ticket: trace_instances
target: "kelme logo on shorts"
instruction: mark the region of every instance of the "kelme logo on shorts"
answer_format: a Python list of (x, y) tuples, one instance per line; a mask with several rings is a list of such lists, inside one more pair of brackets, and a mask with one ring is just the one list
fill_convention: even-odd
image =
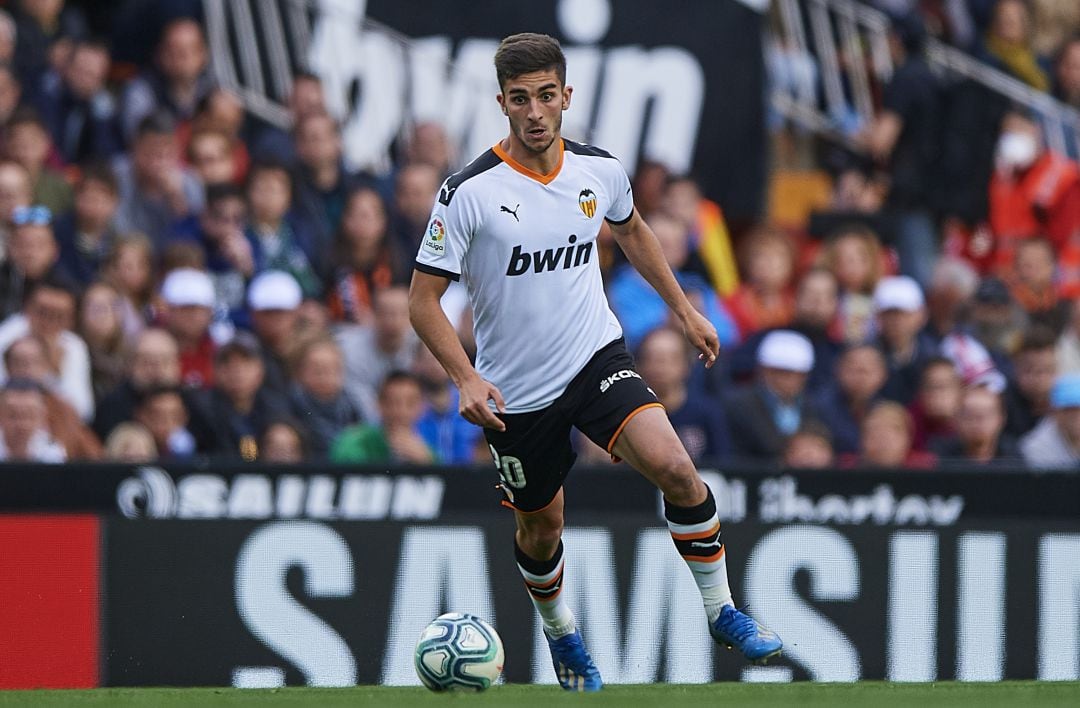
[(435, 255), (442, 255), (445, 251), (445, 239), (446, 231), (445, 226), (440, 217), (434, 216), (430, 221), (424, 236), (423, 245), (424, 249)]
[(620, 380), (632, 378), (642, 379), (641, 377), (636, 371), (625, 369), (617, 372), (601, 380), (600, 385), (601, 394), (605, 392), (615, 383)]

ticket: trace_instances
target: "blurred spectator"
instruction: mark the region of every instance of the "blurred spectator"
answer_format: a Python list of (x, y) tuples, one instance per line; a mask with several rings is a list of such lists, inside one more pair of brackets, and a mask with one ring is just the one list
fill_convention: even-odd
[[(318, 75), (301, 70), (292, 77), (292, 85), (286, 100), (286, 108), (292, 125), (296, 126), (304, 119), (313, 115), (328, 113), (321, 81)], [(253, 141), (252, 154), (255, 160), (274, 160), (295, 166), (297, 158), (293, 136), (275, 125), (263, 125), (257, 132)]]
[(323, 253), (305, 224), (290, 212), (292, 180), (288, 170), (283, 164), (257, 163), (251, 168), (246, 191), (249, 209), (249, 223), (244, 232), (249, 242), (256, 271), (277, 270), (288, 272), (297, 280), (306, 296), (320, 296), (323, 288), (320, 276)]
[(277, 393), (284, 395), (289, 391), (289, 359), (298, 343), (298, 312), (302, 302), (300, 286), (290, 274), (280, 271), (265, 271), (252, 280), (248, 289), (247, 300), (251, 315), (253, 328), (262, 346), (266, 386)]
[(82, 169), (75, 191), (74, 200), (74, 209), (60, 216), (56, 221), (54, 229), (60, 252), (60, 262), (64, 269), (82, 285), (86, 285), (99, 277), (117, 235), (114, 224), (114, 220), (119, 203), (118, 183), (111, 170), (102, 164), (92, 164)]
[(298, 464), (304, 461), (306, 452), (302, 430), (298, 425), (282, 420), (278, 420), (270, 424), (265, 430), (259, 442), (258, 453), (260, 462), (284, 464)]
[(418, 430), (417, 424), (424, 410), (424, 405), (420, 382), (414, 375), (403, 372), (391, 372), (382, 383), (378, 393), (379, 424), (364, 424), (348, 428), (336, 438), (330, 452), (330, 459), (336, 462), (364, 463), (393, 462), (412, 464), (429, 464), (438, 461), (432, 449)]
[(917, 394), (909, 409), (913, 422), (913, 448), (919, 450), (931, 449), (955, 435), (955, 419), (959, 408), (963, 385), (958, 372), (952, 361), (943, 357), (933, 357), (926, 362), (921, 373)]
[(881, 245), (877, 235), (866, 227), (851, 225), (833, 233), (826, 244), (824, 252), (824, 264), (835, 276), (839, 290), (839, 335), (842, 341), (849, 343), (859, 343), (870, 337), (874, 324), (873, 293), (882, 275), (882, 260)]
[(982, 385), (964, 389), (956, 419), (956, 437), (942, 441), (934, 450), (938, 457), (944, 460), (981, 464), (997, 462), (1020, 461), (1020, 452), (1015, 440), (1004, 434), (1005, 414), (1000, 396)]
[(225, 176), (225, 167), (231, 168), (232, 176), (225, 179), (236, 181), (245, 180), (251, 159), (243, 134), (247, 116), (242, 100), (232, 91), (222, 87), (215, 87), (200, 101), (196, 114), (191, 122), (180, 126), (179, 137), (192, 165), (198, 169), (195, 158), (200, 154), (191, 152), (194, 136), (207, 133), (225, 137), (226, 154), (212, 153), (215, 161), (199, 170), (206, 184), (215, 183)]
[(861, 430), (861, 452), (856, 458), (847, 458), (847, 464), (861, 467), (925, 469), (931, 467), (936, 461), (933, 455), (913, 449), (913, 424), (908, 411), (901, 405), (892, 401), (880, 401), (871, 407), (863, 419)]
[(1057, 370), (1060, 374), (1080, 373), (1080, 305), (1074, 300), (1070, 305), (1071, 309), (1069, 323), (1065, 330), (1057, 340), (1056, 350)]
[(63, 463), (67, 457), (64, 447), (50, 437), (46, 426), (46, 407), (42, 391), (36, 383), (19, 379), (8, 381), (0, 391), (0, 462)]
[(784, 450), (782, 462), (784, 467), (795, 469), (825, 469), (833, 467), (835, 463), (834, 453), (828, 429), (821, 423), (811, 420), (799, 428), (788, 440)]
[(470, 464), (473, 460), (475, 447), (483, 439), (482, 428), (466, 421), (459, 413), (459, 397), (457, 388), (451, 382), (449, 375), (426, 346), (420, 345), (412, 365), (412, 372), (419, 380), (427, 407), (416, 424), (417, 430), (440, 461), (447, 464)]
[[(63, 283), (52, 279), (43, 279), (35, 284), (27, 296), (22, 312), (12, 315), (0, 323), (0, 352), (5, 352), (13, 342), (29, 334), (40, 338), (46, 346), (48, 368), (57, 376), (56, 393), (73, 406), (81, 419), (88, 420), (93, 416), (94, 405), (89, 354), (85, 342), (73, 332), (76, 321), (76, 297)], [(0, 366), (0, 380), (7, 375)]]
[(57, 66), (63, 63), (65, 51), (70, 51), (71, 41), (87, 35), (87, 24), (81, 9), (70, 5), (66, 7), (64, 0), (20, 0), (13, 13), (16, 26), (16, 46), (14, 58), (20, 81), (30, 94), (35, 92), (40, 84), (43, 76), (50, 66)]
[(39, 338), (30, 334), (14, 341), (3, 355), (4, 364), (10, 379), (30, 381), (40, 386), (46, 408), (46, 428), (52, 438), (63, 447), (69, 460), (96, 460), (102, 457), (101, 443), (94, 434), (80, 419), (73, 407), (52, 391), (56, 384), (56, 374), (49, 369), (46, 344)]
[(1053, 247), (1047, 240), (1040, 238), (1033, 238), (1022, 241), (1016, 246), (1015, 261), (1010, 284), (1013, 297), (1028, 314), (1031, 323), (1045, 326), (1060, 335), (1068, 319), (1068, 301), (1059, 298), (1055, 278), (1056, 261)]
[(165, 460), (183, 460), (192, 458), (197, 452), (207, 452), (207, 450), (198, 450), (196, 440), (187, 427), (190, 419), (187, 405), (179, 388), (165, 386), (152, 388), (142, 393), (136, 406), (134, 420), (145, 427), (153, 438), (159, 458)]
[(960, 327), (967, 313), (967, 308), (979, 285), (979, 278), (972, 266), (965, 261), (954, 257), (945, 256), (937, 261), (934, 267), (926, 297), (928, 318), (927, 331), (935, 339), (940, 340)]
[(421, 237), (424, 232), (443, 177), (437, 168), (425, 163), (405, 164), (397, 173), (395, 183), (392, 228), (398, 248), (406, 253), (412, 254), (418, 249)]
[(22, 88), (11, 67), (6, 64), (0, 64), (0, 125), (6, 125), (21, 103), (22, 97)]
[(116, 426), (132, 417), (139, 397), (142, 393), (155, 387), (166, 386), (177, 386), (180, 382), (180, 372), (179, 353), (175, 339), (165, 329), (149, 328), (136, 335), (132, 347), (132, 356), (123, 381), (100, 401), (93, 424), (93, 429), (100, 439), (106, 439)]
[(995, 362), (985, 347), (972, 336), (962, 331), (956, 331), (946, 336), (940, 343), (938, 350), (939, 354), (953, 362), (964, 386), (985, 386), (996, 394), (1001, 394), (1006, 388), (1007, 378), (996, 366)]
[(15, 22), (7, 10), (0, 9), (0, 64), (7, 66), (11, 65), (15, 56), (17, 36), (17, 30)]
[(52, 148), (51, 139), (45, 125), (33, 109), (20, 107), (8, 121), (5, 128), (5, 150), (7, 157), (26, 169), (30, 179), (33, 202), (46, 206), (53, 214), (60, 214), (70, 209), (73, 200), (72, 189), (61, 174), (52, 170), (46, 165)]
[(788, 330), (775, 330), (763, 338), (758, 350), (758, 370), (755, 382), (734, 391), (725, 403), (730, 428), (733, 451), (738, 458), (777, 459), (782, 455), (788, 438), (815, 414), (805, 395), (806, 378), (814, 365), (813, 346), (804, 336)]
[(1025, 463), (1036, 468), (1075, 468), (1080, 460), (1080, 375), (1070, 374), (1055, 379), (1050, 393), (1048, 414), (1028, 433), (1020, 441), (1020, 447)]
[(306, 342), (300, 346), (295, 356), (294, 381), (290, 390), (290, 401), (292, 413), (302, 422), (310, 434), (310, 453), (317, 459), (326, 459), (333, 442), (343, 430), (360, 422), (362, 418), (357, 408), (345, 393), (345, 370), (340, 347), (329, 337)]
[(734, 293), (727, 299), (726, 304), (743, 338), (761, 330), (785, 327), (791, 323), (794, 311), (794, 295), (792, 291), (792, 283), (795, 267), (795, 256), (793, 247), (787, 236), (777, 229), (761, 228), (747, 236), (742, 251), (742, 283)]
[(1051, 391), (1057, 376), (1056, 341), (1053, 332), (1044, 327), (1035, 326), (1026, 331), (1014, 358), (1015, 366), (1015, 377), (1011, 386), (1007, 389), (1004, 398), (1007, 417), (1006, 432), (1014, 438), (1018, 438), (1029, 432), (1049, 412)]
[(2, 161), (0, 165), (0, 262), (2, 262), (8, 249), (7, 245), (12, 227), (12, 217), (15, 210), (20, 207), (26, 207), (32, 205), (32, 191), (30, 185), (29, 175), (23, 167), (12, 161)]
[(1055, 78), (1054, 95), (1060, 100), (1075, 108), (1080, 108), (1080, 36), (1074, 36), (1066, 41), (1061, 47), (1055, 63)]
[(937, 247), (937, 233), (931, 209), (937, 196), (933, 179), (938, 174), (937, 165), (940, 154), (941, 116), (940, 84), (923, 55), (926, 32), (921, 18), (916, 12), (894, 17), (890, 28), (889, 45), (895, 69), (884, 89), (882, 108), (858, 139), (872, 156), (889, 167), (891, 181), (885, 208), (894, 222), (894, 229), (901, 270), (922, 285), (928, 284)]
[[(807, 271), (799, 282), (795, 295), (794, 314), (790, 329), (807, 337), (813, 345), (815, 365), (806, 384), (809, 391), (816, 391), (832, 381), (835, 362), (840, 352), (841, 346), (834, 335), (838, 309), (837, 280), (830, 271), (820, 267), (814, 267)], [(769, 332), (757, 332), (740, 344), (732, 351), (729, 363), (730, 376), (737, 381), (749, 379), (756, 365), (756, 353), (761, 341)]]
[(130, 140), (136, 137), (143, 120), (156, 111), (164, 111), (176, 122), (191, 120), (200, 101), (213, 88), (214, 82), (209, 67), (209, 55), (201, 28), (193, 19), (181, 18), (171, 22), (164, 28), (156, 52), (154, 65), (126, 85), (122, 103), (122, 119), (124, 134)]
[(857, 452), (860, 448), (859, 434), (862, 420), (871, 405), (875, 402), (886, 380), (887, 374), (885, 360), (880, 350), (869, 344), (851, 346), (840, 356), (836, 364), (834, 382), (819, 393), (814, 400), (814, 407), (821, 420), (828, 428), (835, 452), (839, 454), (849, 454)]
[(261, 349), (255, 336), (245, 331), (241, 331), (219, 349), (215, 357), (215, 386), (208, 394), (207, 413), (226, 446), (218, 452), (230, 457), (239, 457), (246, 461), (254, 461), (258, 455), (258, 441), (270, 423), (287, 415), (288, 409), (286, 401), (264, 386), (265, 372)]
[[(686, 269), (689, 256), (688, 232), (682, 222), (662, 214), (648, 216), (648, 222), (657, 238), (664, 256), (690, 301), (707, 317), (717, 330), (721, 346), (732, 345), (739, 340), (739, 332), (729, 312), (709, 283), (698, 273)], [(636, 269), (627, 264), (617, 269), (608, 286), (608, 295), (611, 307), (620, 320), (628, 346), (636, 350), (644, 336), (654, 329), (671, 321), (673, 315), (663, 300)]]
[(148, 237), (141, 233), (133, 232), (118, 237), (110, 251), (106, 261), (103, 274), (105, 281), (114, 287), (120, 296), (125, 335), (129, 337), (135, 336), (145, 328), (145, 316), (153, 291), (153, 247)]
[(205, 272), (188, 268), (180, 268), (170, 272), (162, 283), (161, 296), (164, 305), (162, 319), (164, 326), (175, 339), (179, 348), (182, 384), (194, 388), (207, 388), (213, 385), (213, 362), (215, 346), (209, 332), (215, 303), (213, 283)]
[[(661, 162), (641, 158), (638, 163), (632, 182), (635, 206), (642, 215), (662, 211), (665, 191), (671, 178), (670, 170)], [(688, 222), (693, 220), (692, 210)]]
[(178, 223), (174, 228), (173, 239), (191, 243), (199, 247), (203, 253), (208, 272), (214, 283), (217, 304), (227, 307), (235, 316), (243, 309), (246, 281), (255, 275), (255, 264), (251, 244), (244, 235), (243, 226), (246, 221), (247, 209), (243, 191), (233, 184), (220, 183), (209, 185), (206, 190), (206, 208), (197, 216), (192, 216)]
[(388, 218), (383, 200), (374, 189), (363, 187), (352, 192), (348, 198), (335, 244), (339, 257), (334, 259), (337, 265), (332, 289), (328, 298), (330, 313), (334, 320), (366, 325), (371, 323), (374, 293), (392, 285), (408, 283), (412, 267), (388, 234)]
[(1008, 273), (1014, 266), (1018, 244), (1022, 240), (1045, 236), (1052, 243), (1062, 267), (1061, 286), (1066, 294), (1075, 295), (1080, 287), (1080, 249), (1074, 239), (1080, 228), (1080, 168), (1064, 156), (1048, 150), (1043, 143), (1040, 125), (1035, 117), (1023, 111), (1014, 110), (1007, 113), (1002, 122), (996, 157), (996, 168), (991, 179), (989, 197), (989, 224), (994, 238), (993, 265), (997, 273)]
[(107, 160), (123, 149), (116, 104), (106, 85), (110, 67), (110, 54), (108, 46), (100, 40), (82, 39), (75, 43), (70, 56), (60, 72), (49, 75), (37, 97), (36, 105), (53, 144), (64, 163), (71, 165), (80, 164), (93, 160)]
[(1031, 40), (1031, 19), (1030, 8), (1024, 0), (998, 0), (994, 8), (990, 26), (978, 53), (980, 59), (1024, 82), (1037, 90), (1045, 92), (1050, 90), (1049, 67), (1045, 58), (1035, 53)]
[(403, 286), (394, 286), (376, 292), (374, 300), (374, 316), (371, 326), (347, 325), (337, 330), (335, 338), (343, 353), (346, 376), (345, 386), (351, 400), (357, 404), (366, 421), (378, 421), (377, 396), (381, 382), (391, 371), (408, 370), (421, 344), (409, 321), (408, 289)]
[(696, 182), (688, 177), (673, 177), (667, 184), (663, 197), (663, 211), (681, 223), (688, 236), (689, 254), (684, 269), (698, 274), (707, 280), (720, 298), (731, 296), (739, 285), (738, 269), (727, 226), (722, 210), (718, 204), (705, 198)]
[[(300, 217), (314, 229), (316, 242), (321, 245), (330, 243), (334, 232), (341, 219), (347, 196), (360, 182), (346, 170), (343, 162), (342, 141), (338, 124), (327, 113), (314, 113), (297, 117), (293, 134), (298, 162), (298, 175), (294, 185), (293, 205)], [(425, 213), (424, 224), (429, 216)]]
[(8, 246), (8, 260), (0, 268), (0, 316), (5, 317), (21, 309), (27, 294), (34, 284), (46, 279), (51, 279), (69, 289), (75, 289), (75, 284), (58, 263), (59, 252), (51, 225), (51, 214), (46, 207), (36, 206), (17, 208), (12, 216), (13, 228)]
[(187, 149), (187, 160), (203, 183), (208, 186), (225, 183), (232, 184), (239, 182), (242, 171), (234, 155), (234, 141), (230, 136), (223, 132), (209, 128), (201, 128), (194, 131), (190, 137)]
[(887, 381), (881, 392), (882, 397), (907, 405), (914, 396), (922, 369), (926, 362), (938, 352), (932, 337), (923, 331), (927, 319), (922, 291), (917, 283), (909, 276), (891, 276), (882, 279), (875, 290), (873, 301), (880, 333), (876, 342), (885, 355), (889, 373)]
[(972, 334), (982, 345), (986, 347), (1000, 368), (1008, 372), (1012, 367), (1007, 364), (1012, 354), (1017, 348), (1028, 323), (1026, 314), (1013, 299), (1006, 284), (998, 278), (988, 277), (981, 281), (972, 299), (969, 315), (969, 328)]
[(134, 136), (130, 156), (120, 160), (116, 166), (117, 179), (120, 186), (120, 207), (117, 217), (117, 227), (121, 232), (138, 231), (150, 236), (156, 251), (161, 251), (174, 223), (190, 214), (197, 213), (203, 208), (202, 187), (197, 177), (182, 165), (176, 134), (176, 124), (167, 114), (153, 113), (140, 120)]
[(126, 422), (117, 426), (105, 441), (104, 452), (105, 459), (111, 462), (126, 464), (143, 464), (152, 462), (157, 459), (157, 449), (153, 437), (145, 427), (135, 422)]
[(130, 356), (129, 343), (123, 328), (121, 297), (112, 286), (100, 280), (90, 285), (83, 294), (78, 319), (78, 332), (87, 344), (90, 357), (92, 383), (95, 400), (100, 400), (122, 382)]
[(696, 387), (688, 387), (692, 354), (682, 333), (669, 328), (659, 328), (646, 336), (638, 352), (638, 370), (665, 409), (672, 425), (691, 458), (694, 462), (716, 461), (729, 456), (732, 444), (723, 407)]
[(1080, 30), (1080, 4), (1058, 0), (1031, 0), (1032, 18), (1032, 42), (1034, 50), (1043, 56), (1052, 56), (1066, 43), (1069, 38)]
[(451, 173), (451, 166), (454, 161), (453, 150), (446, 132), (442, 125), (433, 121), (422, 121), (415, 124), (409, 134), (405, 144), (404, 163), (409, 164), (423, 164), (434, 168), (439, 177), (439, 182)]

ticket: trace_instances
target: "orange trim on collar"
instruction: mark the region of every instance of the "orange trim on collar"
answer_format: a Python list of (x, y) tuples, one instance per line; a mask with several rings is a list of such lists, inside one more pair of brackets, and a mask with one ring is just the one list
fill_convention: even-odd
[(559, 174), (564, 161), (564, 143), (560, 137), (559, 144), (559, 158), (557, 164), (549, 174), (543, 174), (535, 171), (523, 165), (510, 156), (508, 152), (501, 147), (501, 141), (493, 146), (492, 150), (497, 156), (511, 168), (520, 173), (545, 185), (553, 181)]

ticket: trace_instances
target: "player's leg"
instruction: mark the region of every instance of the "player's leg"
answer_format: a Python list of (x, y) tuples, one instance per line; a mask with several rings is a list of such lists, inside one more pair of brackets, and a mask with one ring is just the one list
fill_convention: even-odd
[(617, 437), (608, 444), (612, 454), (625, 460), (657, 486), (664, 495), (665, 514), (674, 543), (690, 569), (703, 599), (711, 633), (717, 641), (729, 647), (737, 647), (749, 660), (762, 662), (780, 652), (783, 644), (777, 636), (734, 607), (726, 566), (726, 550), (722, 541), (720, 524), (713, 495), (701, 478), (661, 407), (639, 409), (621, 425)]
[(559, 683), (567, 690), (594, 691), (603, 687), (600, 675), (585, 648), (569, 607), (562, 592), (564, 580), (564, 560), (562, 539), (563, 517), (563, 482), (575, 458), (570, 442), (570, 426), (556, 408), (534, 413), (501, 416), (507, 428), (505, 432), (484, 430), (499, 470), (506, 499), (502, 503), (516, 512), (515, 557), (530, 597), (541, 618)]

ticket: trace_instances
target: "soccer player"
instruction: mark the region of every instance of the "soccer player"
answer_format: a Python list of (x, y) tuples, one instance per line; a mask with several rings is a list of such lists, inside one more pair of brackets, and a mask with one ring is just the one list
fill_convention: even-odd
[[(501, 475), (504, 502), (516, 516), (515, 554), (521, 574), (542, 620), (560, 685), (567, 690), (599, 690), (603, 684), (561, 593), (563, 581), (563, 483), (575, 458), (570, 435), (572, 426), (640, 472), (663, 492), (666, 518), (675, 544), (692, 572), (702, 596), (711, 634), (718, 643), (739, 649), (751, 661), (762, 661), (781, 652), (781, 639), (733, 606), (715, 502), (673, 429), (660, 403), (636, 372), (619, 324), (606, 302), (596, 251), (601, 220), (606, 220), (627, 257), (676, 314), (688, 339), (708, 368), (715, 362), (719, 346), (715, 328), (691, 306), (665, 261), (655, 236), (634, 208), (629, 179), (618, 161), (601, 149), (561, 138), (562, 112), (568, 109), (573, 88), (565, 84), (566, 61), (558, 42), (547, 35), (524, 33), (504, 38), (494, 55), (501, 92), (496, 98), (509, 122), (509, 135), (443, 183), (416, 258), (410, 297), (411, 323), (460, 389), (460, 414), (483, 428)], [(465, 281), (473, 310), (477, 352), (475, 369), (439, 303), (451, 280)]]

